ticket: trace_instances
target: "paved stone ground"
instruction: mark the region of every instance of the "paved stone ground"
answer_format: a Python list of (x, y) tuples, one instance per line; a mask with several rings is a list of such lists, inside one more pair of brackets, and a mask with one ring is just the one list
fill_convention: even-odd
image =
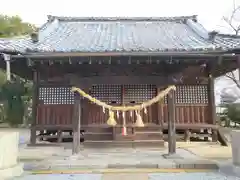
[(179, 148), (184, 149), (202, 158), (216, 160), (228, 160), (232, 158), (232, 154), (231, 145), (227, 146), (229, 147), (222, 146), (216, 143), (196, 143), (198, 142), (184, 143), (180, 142), (176, 144)]
[[(204, 158), (210, 159), (223, 160), (227, 160), (231, 159), (232, 154), (231, 153), (231, 146), (227, 147), (220, 146), (220, 145), (215, 143), (201, 142), (192, 142), (188, 143), (184, 142), (178, 142), (177, 145), (178, 148), (184, 149), (191, 152), (197, 156)], [(30, 136), (30, 132), (28, 129), (20, 128), (15, 129), (13, 128), (0, 128), (0, 131), (18, 131), (20, 134), (20, 158), (25, 158), (34, 159), (34, 157), (38, 159), (38, 160), (43, 159), (44, 159), (52, 154), (51, 150), (49, 150), (49, 152), (40, 153), (40, 155), (36, 149), (35, 154), (33, 151), (32, 149), (32, 155), (28, 154), (29, 151), (24, 150), (24, 146), (29, 142)], [(231, 129), (227, 128), (224, 128), (226, 136), (229, 136)], [(208, 150), (211, 149), (211, 151)], [(38, 154), (38, 156), (35, 155)]]
[[(196, 163), (196, 160), (210, 159), (217, 163), (226, 163), (223, 167), (224, 173), (235, 175), (237, 174), (233, 172), (233, 168), (231, 164), (231, 147), (223, 147), (218, 144), (201, 142), (197, 143), (196, 142), (186, 143), (177, 143), (178, 153), (181, 157), (181, 159), (166, 159), (161, 155), (167, 153), (167, 149), (136, 149), (116, 148), (104, 150), (104, 149), (86, 149), (82, 151), (81, 156), (71, 157), (71, 150), (60, 147), (42, 147), (34, 148), (26, 147), (26, 143), (29, 142), (29, 130), (23, 129), (4, 129), (10, 131), (16, 131), (20, 132), (20, 139), (19, 144), (20, 150), (19, 157), (20, 161), (25, 162), (25, 169), (50, 169), (54, 167), (56, 169), (77, 168), (82, 166), (87, 167), (86, 164), (95, 165), (95, 168), (105, 168), (109, 165), (117, 164), (119, 169), (119, 164), (121, 164), (127, 168), (131, 168), (131, 164), (141, 164), (138, 166), (145, 166), (150, 164), (149, 168), (156, 168), (156, 163), (159, 168), (174, 168), (178, 163), (187, 162), (183, 168), (189, 168), (189, 164)], [(177, 174), (171, 173), (169, 174), (157, 174), (159, 175), (149, 174), (150, 179), (170, 179), (174, 176), (179, 177), (176, 179), (190, 179), (202, 177), (202, 179), (226, 179), (226, 177), (220, 174), (204, 173), (200, 175), (194, 174)], [(84, 174), (80, 175), (27, 175), (24, 177), (26, 180), (36, 178), (52, 178), (56, 177), (66, 179), (91, 179), (105, 177), (107, 175), (91, 175)], [(126, 179), (134, 179), (130, 177)], [(5, 130), (1, 128), (0, 131)], [(49, 162), (48, 166), (45, 165)], [(231, 177), (227, 177), (228, 180)]]
[[(178, 148), (184, 149), (191, 152), (197, 156), (204, 158), (210, 159), (221, 160), (227, 160), (231, 159), (232, 154), (231, 153), (231, 146), (227, 147), (220, 146), (219, 144), (206, 142), (192, 142), (188, 143), (184, 142), (178, 142), (177, 145)], [(9, 131), (18, 131), (20, 134), (20, 147), (24, 147), (27, 142), (29, 142), (30, 136), (29, 130), (27, 129), (20, 128), (16, 129), (8, 129), (0, 128), (0, 131), (6, 130)], [(38, 156), (34, 155), (32, 152), (32, 156), (26, 151), (22, 148), (20, 150), (20, 158), (28, 158), (33, 159), (37, 157), (38, 160), (43, 159), (49, 156), (53, 152), (46, 152), (38, 154)], [(229, 136), (229, 134), (231, 130), (224, 128), (226, 132), (226, 136)], [(211, 149), (211, 151), (208, 150)], [(27, 154), (29, 155), (24, 155)]]
[[(25, 161), (25, 170), (53, 170), (76, 169), (94, 169), (117, 168), (170, 168), (179, 168), (216, 169), (217, 167), (215, 162), (200, 158), (188, 151), (183, 149), (177, 149), (177, 157), (167, 159), (162, 155), (167, 154), (167, 149), (136, 149), (124, 148), (102, 149), (84, 149), (80, 152), (82, 153), (77, 156), (71, 156), (71, 150), (61, 148), (53, 147), (43, 147), (35, 149), (29, 148), (24, 148), (25, 154), (24, 153), (26, 160), (28, 155), (33, 155), (33, 153), (35, 157), (42, 155), (47, 157), (43, 157), (42, 156), (43, 160), (28, 162), (30, 161)], [(22, 156), (22, 160), (24, 159)]]
[(218, 173), (156, 173), (146, 174), (139, 173), (137, 174), (77, 174), (67, 175), (63, 174), (53, 175), (27, 175), (19, 178), (15, 178), (15, 180), (43, 180), (41, 179), (48, 180), (99, 180), (193, 180), (191, 179), (198, 180), (240, 180), (240, 178), (232, 177), (233, 176), (228, 176)]

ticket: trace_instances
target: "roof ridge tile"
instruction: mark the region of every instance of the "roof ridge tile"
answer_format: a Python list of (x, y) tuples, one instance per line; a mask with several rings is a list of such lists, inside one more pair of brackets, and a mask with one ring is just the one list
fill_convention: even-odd
[(177, 21), (183, 21), (187, 19), (191, 19), (195, 21), (197, 21), (197, 15), (185, 16), (181, 16), (157, 17), (150, 17), (152, 16), (146, 17), (76, 17), (60, 16), (56, 16), (48, 15), (48, 21), (52, 21), (56, 19), (57, 19), (60, 21)]

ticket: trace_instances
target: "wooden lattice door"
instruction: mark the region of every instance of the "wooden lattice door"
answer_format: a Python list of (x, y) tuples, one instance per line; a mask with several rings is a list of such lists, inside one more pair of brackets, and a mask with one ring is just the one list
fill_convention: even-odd
[[(147, 100), (149, 100), (156, 96), (156, 87), (152, 85), (114, 85), (100, 84), (96, 84), (98, 85), (93, 85), (89, 93), (94, 97), (108, 104), (115, 105), (128, 105), (139, 104)], [(108, 117), (108, 113), (104, 113), (102, 108), (92, 103), (89, 103), (88, 120), (88, 124), (106, 124), (106, 120)], [(146, 109), (148, 114), (144, 114), (144, 112), (141, 112), (145, 123), (157, 123), (157, 107), (158, 106), (154, 105)], [(126, 124), (132, 125), (136, 119), (134, 112), (126, 112), (125, 114), (126, 120)], [(122, 119), (123, 115), (120, 111), (116, 117), (118, 125), (120, 125), (123, 123)]]
[[(208, 91), (208, 86), (203, 84), (201, 85), (180, 85), (176, 86), (175, 104), (176, 110), (175, 109), (176, 115), (176, 123), (179, 124), (207, 124), (211, 123), (211, 119), (209, 113)], [(159, 111), (161, 119), (166, 125), (168, 122), (167, 99), (168, 98), (165, 98), (165, 100)]]
[[(121, 85), (117, 85), (99, 84), (95, 84), (97, 85), (93, 85), (90, 91), (90, 94), (97, 99), (104, 102), (108, 104), (115, 105), (121, 105), (122, 103), (122, 87)], [(88, 121), (88, 124), (106, 124), (107, 118), (108, 118), (108, 114), (107, 109), (105, 113), (104, 114), (104, 110), (100, 107), (92, 103), (88, 103), (89, 107), (87, 108), (89, 109), (87, 117)]]
[[(148, 85), (145, 84), (141, 85), (126, 85), (124, 86), (123, 95), (123, 104), (128, 105), (140, 104), (145, 101), (149, 100), (156, 96), (157, 90), (155, 86), (153, 85)], [(157, 122), (157, 107), (155, 104), (147, 108), (147, 113), (144, 113), (144, 111), (141, 112), (141, 115), (145, 124), (149, 124), (153, 123), (156, 124)], [(128, 114), (128, 123), (132, 123), (134, 122), (136, 118), (134, 113), (133, 112), (134, 116), (131, 116), (131, 114)]]
[(46, 127), (59, 125), (60, 126), (66, 126), (71, 127), (72, 123), (73, 106), (74, 102), (74, 95), (71, 91), (71, 87), (51, 86), (53, 87), (41, 86), (43, 87), (39, 87), (37, 113), (37, 120), (36, 124), (39, 125), (45, 125)]
[(177, 86), (176, 95), (176, 122), (179, 123), (193, 124), (198, 123), (198, 124), (205, 123), (210, 123), (209, 120), (210, 120), (208, 104), (208, 89), (207, 85), (180, 85), (182, 86)]

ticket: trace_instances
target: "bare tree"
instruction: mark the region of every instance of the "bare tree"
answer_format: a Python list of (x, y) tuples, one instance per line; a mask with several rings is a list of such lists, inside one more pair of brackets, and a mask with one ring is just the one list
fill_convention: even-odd
[(225, 75), (225, 76), (233, 81), (240, 90), (240, 82), (236, 76), (234, 75), (233, 71), (228, 73)]
[(225, 22), (231, 29), (235, 34), (236, 35), (238, 35), (240, 31), (240, 17), (239, 19), (240, 12), (240, 8), (239, 4), (237, 7), (236, 4), (235, 0), (233, 0), (233, 8), (232, 12), (231, 12), (229, 17), (225, 16), (224, 15), (223, 19)]
[[(224, 21), (230, 29), (235, 35), (239, 35), (240, 31), (240, 5), (236, 5), (236, 4), (235, 0), (233, 0), (233, 8), (231, 12), (229, 17), (225, 16), (223, 18)], [(238, 76), (238, 77), (235, 75), (233, 71), (226, 74), (225, 76), (231, 80), (237, 87), (240, 91), (240, 68), (238, 68), (239, 75)], [(236, 97), (236, 94), (232, 95), (232, 96)], [(238, 97), (239, 99), (240, 97), (240, 96)]]

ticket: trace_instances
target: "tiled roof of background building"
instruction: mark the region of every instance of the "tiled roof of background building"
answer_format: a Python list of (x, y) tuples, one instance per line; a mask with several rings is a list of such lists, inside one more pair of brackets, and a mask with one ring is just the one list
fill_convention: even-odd
[(236, 48), (240, 46), (240, 36), (225, 34), (217, 34), (215, 38), (214, 43), (217, 45), (219, 45), (224, 48), (229, 48), (231, 49)]
[(29, 36), (25, 36), (23, 37), (9, 38), (0, 38), (0, 52), (25, 52), (26, 50), (27, 49), (32, 48), (33, 45), (32, 42), (31, 38)]

